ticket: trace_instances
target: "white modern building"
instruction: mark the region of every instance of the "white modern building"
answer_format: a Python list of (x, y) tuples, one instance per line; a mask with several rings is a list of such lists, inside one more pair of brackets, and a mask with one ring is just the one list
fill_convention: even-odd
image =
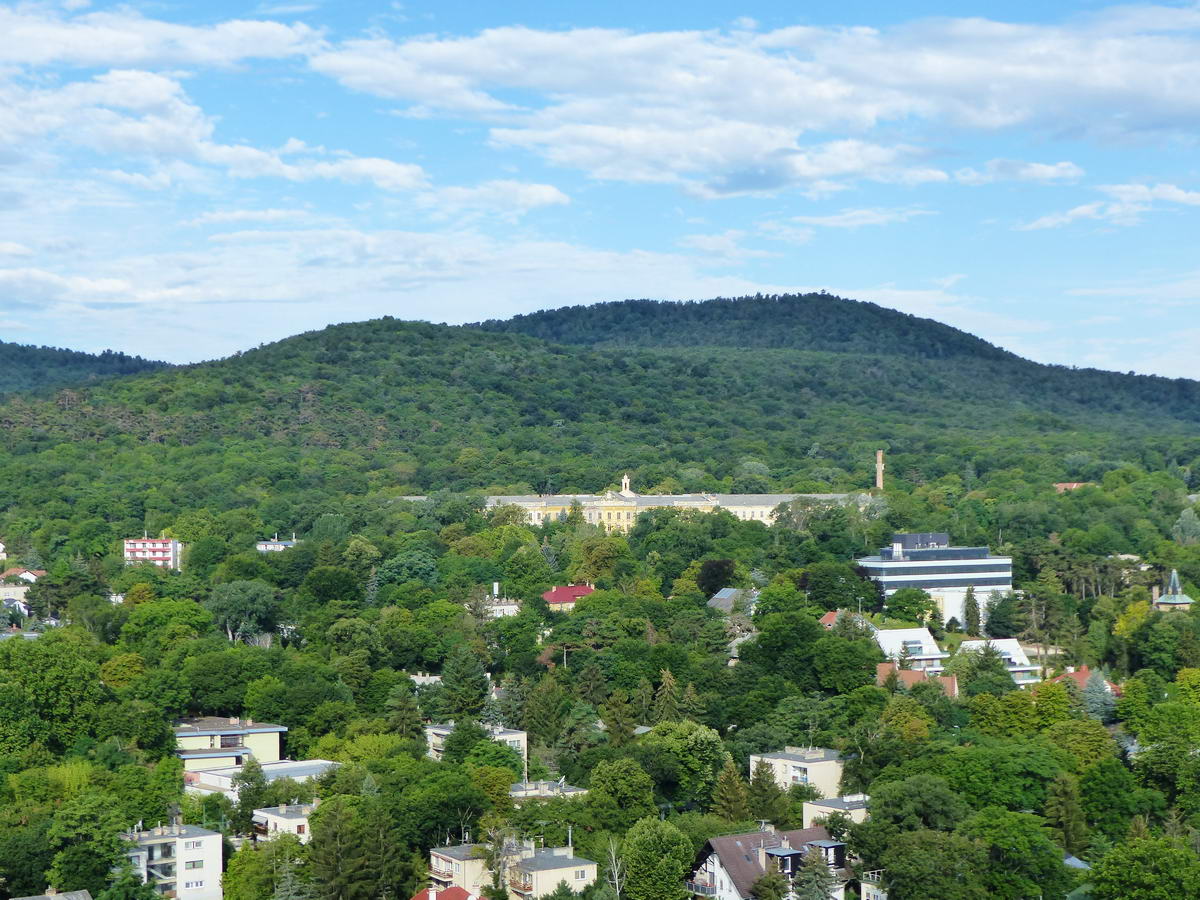
[(223, 894), (221, 884), (223, 855), (222, 834), (192, 825), (170, 825), (134, 830), (124, 836), (131, 845), (128, 855), (134, 870), (144, 882), (153, 885), (160, 894), (180, 900), (222, 900)]
[[(198, 795), (222, 793), (232, 801), (237, 801), (237, 792), (233, 785), (234, 778), (243, 771), (241, 764), (204, 770), (188, 771), (184, 773), (185, 791)], [(264, 778), (268, 783), (286, 778), (299, 782), (309, 781), (320, 777), (332, 769), (339, 767), (340, 763), (320, 759), (308, 760), (283, 760), (261, 764)]]
[[(493, 741), (510, 747), (517, 751), (523, 762), (527, 760), (528, 747), (526, 731), (508, 729), (497, 726), (482, 726)], [(452, 734), (456, 726), (451, 723), (426, 725), (424, 729), (427, 742), (427, 755), (437, 760), (441, 760), (444, 752), (446, 739)]]
[(964, 641), (960, 645), (958, 653), (980, 652), (987, 644), (1001, 654), (1007, 669), (1019, 687), (1035, 684), (1043, 680), (1041, 676), (1041, 667), (1031, 663), (1017, 639), (999, 639)]
[(942, 651), (927, 627), (899, 629), (873, 629), (873, 635), (882, 652), (892, 661), (898, 663), (903, 659), (907, 659), (912, 669), (928, 671), (932, 675), (940, 673), (949, 654)]
[(276, 533), (273, 538), (256, 542), (255, 549), (261, 553), (282, 552), (296, 546), (300, 543), (294, 532), (290, 540), (284, 539), (282, 541)]
[(968, 588), (974, 587), (982, 616), (991, 594), (1012, 591), (1012, 557), (992, 555), (988, 547), (951, 547), (948, 533), (899, 533), (894, 535), (890, 547), (881, 548), (879, 554), (856, 560), (868, 576), (878, 582), (888, 597), (903, 588), (916, 588), (926, 591), (937, 605), (944, 622), (954, 618), (961, 624), (964, 620), (963, 608)]
[(317, 806), (313, 804), (290, 804), (277, 807), (261, 808), (253, 810), (252, 818), (255, 840), (264, 839), (268, 840), (280, 834), (291, 834), (297, 836), (301, 844), (306, 844), (311, 838), (309, 816)]

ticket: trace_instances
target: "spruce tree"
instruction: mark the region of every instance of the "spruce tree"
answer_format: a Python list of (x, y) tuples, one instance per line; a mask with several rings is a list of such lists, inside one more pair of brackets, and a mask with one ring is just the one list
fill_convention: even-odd
[(654, 699), (654, 690), (650, 681), (644, 675), (639, 681), (632, 698), (633, 710), (639, 724), (648, 724), (652, 718)]
[(747, 786), (740, 776), (732, 758), (727, 756), (713, 791), (712, 812), (730, 822), (747, 821), (750, 817)]
[(423, 735), (422, 718), (411, 685), (401, 684), (393, 688), (386, 701), (388, 726), (395, 734), (407, 739), (420, 739)]
[(281, 855), (278, 879), (271, 900), (312, 900), (314, 893), (312, 886), (298, 877), (295, 868), (295, 864), (289, 852)]
[(660, 684), (655, 694), (654, 701), (653, 716), (655, 724), (678, 721), (680, 717), (680, 703), (678, 685), (673, 673), (667, 668), (660, 671)]
[(601, 706), (608, 695), (606, 680), (600, 666), (593, 661), (589, 663), (581, 672), (577, 686), (577, 692), (580, 698), (596, 707)]
[(752, 817), (756, 820), (764, 820), (777, 825), (783, 824), (789, 815), (791, 804), (786, 793), (777, 783), (770, 764), (760, 759), (756, 764), (752, 773), (747, 794), (749, 807)]
[(483, 708), (488, 695), (489, 683), (482, 664), (476, 654), (467, 645), (460, 645), (449, 655), (443, 670), (442, 685), (446, 693), (446, 699), (449, 710), (454, 719), (477, 719)]
[(1104, 675), (1099, 671), (1095, 671), (1090, 674), (1081, 695), (1083, 706), (1088, 715), (1106, 724), (1112, 723), (1115, 711), (1116, 702), (1109, 690)]
[(609, 697), (602, 710), (602, 720), (605, 726), (609, 744), (614, 747), (620, 747), (628, 743), (633, 738), (633, 730), (636, 724), (633, 718), (633, 711), (625, 691), (617, 688)]
[(368, 855), (365, 830), (348, 805), (339, 797), (334, 797), (321, 807), (321, 814), (314, 824), (312, 838), (308, 847), (309, 864), (319, 900), (368, 900), (375, 896), (376, 879)]
[(693, 683), (689, 682), (686, 687), (680, 701), (680, 711), (685, 718), (698, 722), (702, 720), (707, 710), (706, 706), (698, 694)]
[(787, 879), (773, 862), (769, 862), (763, 874), (752, 884), (750, 892), (754, 900), (785, 900), (789, 892), (789, 883)]
[(812, 848), (807, 853), (802, 865), (794, 875), (792, 882), (793, 900), (829, 900), (837, 884), (837, 879), (819, 850)]
[(965, 630), (968, 635), (975, 636), (980, 633), (980, 609), (973, 584), (967, 588), (963, 609)]
[(1061, 773), (1048, 785), (1046, 805), (1044, 813), (1056, 841), (1067, 853), (1075, 855), (1083, 851), (1088, 845), (1088, 831), (1082, 806), (1078, 781), (1075, 777), (1067, 773)]

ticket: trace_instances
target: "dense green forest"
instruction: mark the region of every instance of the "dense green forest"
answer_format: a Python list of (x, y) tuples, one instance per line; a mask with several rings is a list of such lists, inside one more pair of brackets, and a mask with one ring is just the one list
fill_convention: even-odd
[[(123, 827), (172, 814), (233, 834), (246, 831), (253, 807), (322, 796), (307, 848), (285, 837), (230, 853), (223, 886), (228, 900), (409, 896), (422, 883), (427, 849), (454, 834), (543, 836), (602, 863), (602, 879), (583, 900), (612, 900), (610, 847), (628, 872), (621, 900), (683, 900), (681, 882), (704, 839), (766, 822), (797, 827), (805, 790), (781, 791), (748, 770), (749, 754), (815, 742), (847, 755), (842, 790), (871, 794), (869, 823), (827, 822), (866, 869), (883, 869), (892, 900), (1060, 897), (1089, 879), (1095, 900), (1200, 896), (1200, 613), (1153, 610), (1150, 589), (1177, 568), (1189, 593), (1200, 597), (1200, 451), (1194, 383), (1035, 366), (945, 327), (905, 318), (909, 339), (863, 354), (884, 311), (823, 297), (839, 347), (743, 346), (737, 335), (793, 300), (722, 302), (733, 336), (697, 346), (613, 346), (602, 335), (622, 326), (619, 305), (543, 336), (379, 320), (309, 333), (221, 361), (122, 377), (0, 403), (0, 532), (14, 564), (49, 570), (28, 592), (37, 639), (0, 639), (0, 898), (86, 887), (106, 900), (143, 900), (111, 875)], [(481, 491), (604, 489), (630, 470), (637, 491), (860, 491), (870, 486), (875, 448), (888, 449), (887, 490), (859, 503), (782, 508), (774, 525), (676, 509), (645, 513), (626, 537), (574, 516), (531, 527), (515, 509), (483, 510)], [(948, 531), (954, 540), (1012, 554), (1018, 593), (979, 599), (987, 624), (936, 621), (921, 596), (888, 607), (852, 563), (898, 530)], [(1118, 700), (1097, 679), (1020, 691), (994, 653), (952, 656), (963, 695), (948, 698), (937, 685), (876, 684), (877, 644), (848, 616), (828, 632), (816, 621), (826, 610), (861, 607), (880, 624), (927, 624), (952, 648), (968, 632), (1022, 639), (1045, 650), (1048, 672), (1086, 663), (1122, 685)], [(182, 713), (248, 717), (287, 724), (286, 753), (344, 764), (317, 785), (265, 784), (250, 770), (237, 802), (183, 797), (168, 723)], [(512, 807), (505, 787), (520, 777), (520, 762), (470, 723), (516, 726), (530, 733), (532, 777), (564, 777), (591, 794)], [(187, 541), (183, 572), (124, 566), (118, 541), (146, 530)], [(540, 595), (550, 585), (584, 581), (599, 588), (567, 616), (549, 612)], [(759, 587), (757, 611), (722, 617), (705, 599), (722, 586)], [(704, 330), (719, 334), (705, 305), (654, 305), (646, 315), (680, 335), (701, 306)], [(444, 762), (424, 757), (422, 721), (463, 722)], [(482, 599), (494, 580), (523, 604), (518, 616), (491, 620)], [(304, 542), (284, 553), (256, 554), (255, 538), (296, 530)], [(1067, 852), (1095, 867), (1084, 877), (1062, 865)], [(414, 672), (441, 673), (441, 687), (415, 687)], [(729, 665), (729, 641), (744, 634), (738, 665)], [(1059, 495), (1053, 483), (1091, 482)]]
[(0, 396), (10, 393), (29, 391), (75, 384), (103, 377), (126, 375), (163, 368), (167, 364), (108, 350), (95, 354), (57, 348), (25, 345), (0, 341)]

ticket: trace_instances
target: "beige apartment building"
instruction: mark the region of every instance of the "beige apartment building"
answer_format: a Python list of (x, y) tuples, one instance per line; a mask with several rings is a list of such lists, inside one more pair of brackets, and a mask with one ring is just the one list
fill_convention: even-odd
[(280, 735), (288, 730), (285, 726), (258, 722), (251, 719), (212, 717), (179, 719), (174, 726), (178, 756), (183, 759), (185, 772), (235, 766), (240, 766), (251, 756), (260, 763), (275, 762), (281, 760)]
[[(516, 859), (508, 866), (506, 883), (511, 900), (536, 900), (552, 893), (562, 881), (577, 892), (597, 881), (597, 862), (576, 856), (572, 847), (536, 848), (530, 840), (513, 849)], [(491, 883), (491, 873), (485, 861), (486, 846), (479, 844), (463, 843), (430, 849), (429, 867), (431, 884), (438, 890), (457, 887), (476, 895)]]
[(811, 785), (819, 791), (821, 799), (830, 800), (838, 797), (843, 768), (842, 755), (837, 751), (824, 748), (785, 747), (784, 751), (764, 754), (752, 754), (749, 759), (751, 777), (759, 761), (764, 761), (770, 766), (777, 784), (786, 791), (794, 785)]

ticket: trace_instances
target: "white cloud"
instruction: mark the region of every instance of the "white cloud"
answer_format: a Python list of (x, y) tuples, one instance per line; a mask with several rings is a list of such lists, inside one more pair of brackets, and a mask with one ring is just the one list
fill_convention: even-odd
[(501, 179), (485, 182), (474, 187), (453, 186), (418, 195), (417, 204), (441, 218), (477, 213), (492, 213), (508, 219), (514, 219), (536, 208), (570, 204), (570, 198), (560, 190), (552, 185)]
[(1048, 214), (1018, 227), (1018, 230), (1037, 230), (1060, 227), (1082, 220), (1098, 220), (1114, 225), (1128, 226), (1138, 224), (1142, 214), (1157, 209), (1156, 202), (1189, 206), (1200, 206), (1200, 192), (1187, 190), (1172, 184), (1161, 183), (1152, 185), (1131, 183), (1099, 186), (1098, 190), (1109, 197), (1109, 201), (1097, 201), (1077, 206), (1064, 212)]
[[(346, 153), (332, 154), (291, 139), (278, 149), (263, 149), (242, 144), (224, 144), (214, 140), (215, 122), (188, 98), (177, 79), (142, 70), (114, 70), (81, 82), (74, 82), (57, 89), (27, 89), (10, 82), (0, 82), (0, 145), (17, 146), (36, 139), (51, 138), (102, 153), (148, 158), (158, 162), (215, 166), (234, 178), (276, 177), (296, 182), (327, 180), (372, 184), (385, 191), (410, 191), (427, 187), (427, 179), (421, 166), (373, 157), (359, 157)], [(154, 190), (172, 182), (160, 169), (147, 176), (121, 169), (109, 173), (118, 180)]]
[(39, 65), (62, 64), (75, 66), (118, 67), (157, 65), (179, 66), (197, 64), (227, 66), (249, 58), (280, 58), (315, 50), (320, 42), (320, 32), (302, 24), (288, 25), (267, 21), (232, 20), (205, 27), (180, 25), (142, 17), (128, 8), (73, 16), (63, 16), (43, 6), (21, 4), (0, 8), (0, 65)]
[[(685, 184), (709, 193), (764, 192), (840, 177), (871, 178), (912, 184), (949, 178), (940, 168), (919, 162), (924, 150), (865, 139), (877, 126), (903, 122), (908, 133), (935, 126), (940, 141), (948, 129), (990, 132), (1022, 125), (1050, 135), (1107, 136), (1168, 131), (1187, 136), (1200, 126), (1200, 42), (1189, 14), (1135, 6), (1117, 14), (1075, 19), (1061, 25), (1015, 25), (981, 19), (928, 19), (882, 29), (794, 26), (765, 32), (747, 29), (639, 33), (614, 29), (539, 30), (522, 27), (492, 28), (470, 37), (421, 36), (396, 41), (381, 37), (348, 41), (314, 51), (311, 66), (351, 88), (400, 102), (411, 115), (447, 114), (485, 122), (495, 145), (528, 149), (555, 164), (579, 169), (598, 179)], [(967, 184), (1002, 178), (1056, 183), (1080, 178), (1082, 171), (1074, 162), (1043, 163), (996, 160), (958, 174)], [(806, 135), (839, 134), (842, 140), (814, 144)]]
[(915, 217), (934, 214), (931, 210), (915, 209), (897, 209), (863, 208), (861, 209), (845, 209), (838, 213), (824, 216), (795, 216), (788, 220), (800, 224), (820, 227), (853, 229), (865, 226), (877, 226), (908, 221)]
[(994, 159), (987, 162), (982, 172), (972, 168), (964, 168), (955, 172), (955, 179), (961, 183), (972, 185), (980, 185), (1005, 180), (1040, 182), (1045, 183), (1074, 181), (1084, 176), (1084, 170), (1073, 162), (1065, 161), (1051, 164), (1002, 159)]
[(19, 243), (7, 241), (0, 241), (0, 256), (27, 256), (32, 255), (32, 251), (27, 247)]
[(302, 209), (273, 209), (260, 209), (218, 210), (204, 213), (190, 220), (185, 224), (194, 225), (219, 224), (247, 222), (270, 222), (293, 221), (307, 217), (309, 213)]
[(741, 242), (746, 238), (746, 233), (740, 230), (732, 229), (722, 233), (708, 234), (696, 234), (684, 236), (677, 242), (680, 247), (698, 252), (704, 255), (704, 261), (722, 264), (741, 261), (751, 258), (771, 256), (768, 251), (744, 247)]

